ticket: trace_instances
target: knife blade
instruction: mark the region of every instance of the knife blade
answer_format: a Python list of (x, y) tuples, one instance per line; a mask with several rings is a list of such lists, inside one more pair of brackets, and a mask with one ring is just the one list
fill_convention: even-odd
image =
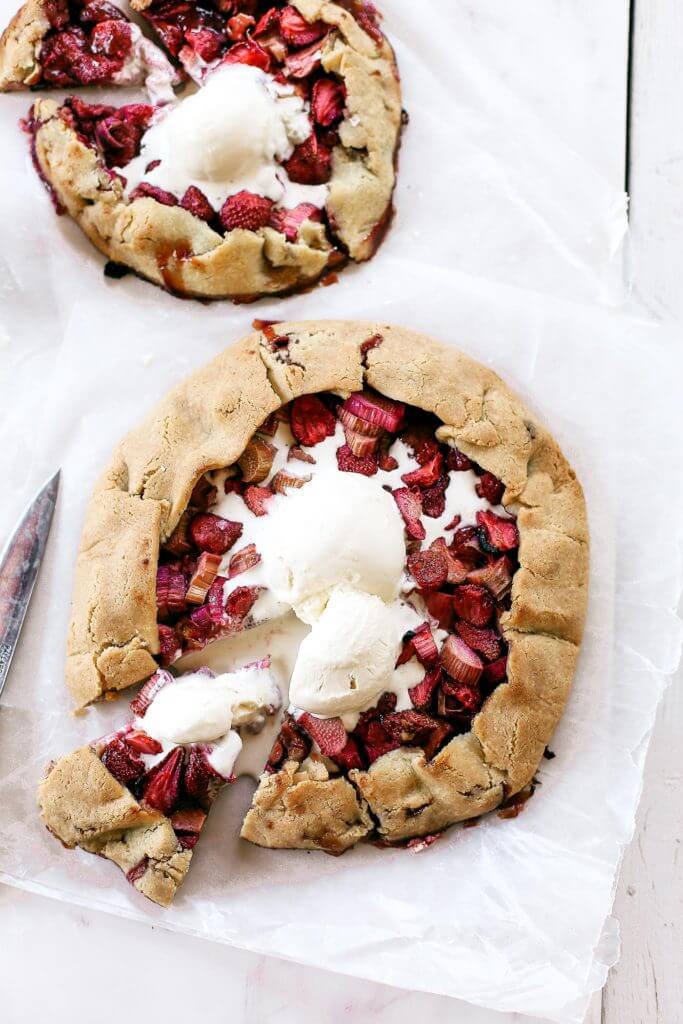
[(0, 695), (7, 677), (44, 553), (52, 521), (58, 493), (60, 474), (59, 469), (43, 486), (26, 510), (0, 557)]

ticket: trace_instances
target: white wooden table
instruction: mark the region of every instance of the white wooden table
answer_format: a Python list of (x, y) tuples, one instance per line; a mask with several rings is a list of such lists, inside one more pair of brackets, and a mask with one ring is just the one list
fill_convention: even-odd
[[(169, 933), (155, 933), (153, 945), (146, 927), (0, 887), (0, 1017), (7, 1024), (42, 1022), (80, 1024), (92, 1018), (103, 1024), (120, 1020), (122, 1011), (144, 1021), (154, 1018), (229, 1021), (233, 1024), (307, 1024), (342, 1021), (406, 1024), (452, 1020), (464, 1024), (511, 1024), (516, 1018), (471, 1009), (441, 997), (406, 993), (376, 984), (352, 980)], [(683, 701), (680, 684), (667, 693), (650, 753), (636, 837), (626, 856), (614, 906), (623, 931), (623, 957), (591, 1008), (586, 1024), (675, 1024), (683, 1020), (683, 982), (680, 953), (683, 948), (683, 873), (678, 864), (683, 828), (681, 801), (680, 735), (683, 728)], [(524, 100), (535, 105), (556, 131), (617, 186), (627, 174), (626, 113), (629, 18), (626, 0), (520, 0), (514, 15), (525, 23), (532, 46), (510, 47), (509, 65), (499, 69)], [(678, 115), (683, 106), (683, 10), (677, 0), (633, 0), (633, 59), (629, 179), (634, 247), (630, 259), (637, 297), (662, 318), (683, 318), (683, 291), (680, 280), (683, 197), (683, 136)], [(510, 5), (458, 0), (471, 10), (472, 31), (501, 31)], [(552, 53), (559, 34), (570, 31), (576, 48), (576, 64), (557, 66)], [(587, 81), (579, 84), (572, 76), (574, 66), (591, 70)], [(123, 968), (114, 976), (124, 989), (112, 991), (112, 962)], [(482, 24), (481, 7), (485, 5), (487, 24)]]

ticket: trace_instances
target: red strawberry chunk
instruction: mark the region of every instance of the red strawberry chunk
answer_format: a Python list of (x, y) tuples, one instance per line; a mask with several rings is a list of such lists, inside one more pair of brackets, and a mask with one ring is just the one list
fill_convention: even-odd
[(343, 749), (331, 759), (344, 771), (347, 772), (353, 769), (363, 769), (363, 760), (358, 745), (352, 736), (347, 736), (347, 741)]
[(280, 12), (277, 8), (273, 6), (266, 11), (261, 17), (257, 23), (252, 33), (253, 37), (258, 37), (262, 34), (279, 28), (279, 24)]
[(147, 805), (154, 808), (167, 815), (172, 811), (179, 797), (184, 755), (183, 747), (176, 747), (158, 764), (146, 774), (142, 790), (142, 797)]
[(432, 618), (436, 619), (440, 628), (448, 631), (452, 627), (454, 615), (452, 596), (449, 594), (438, 592), (428, 592), (423, 595), (429, 613)]
[(305, 78), (320, 67), (323, 47), (326, 35), (307, 47), (299, 50), (287, 57), (285, 63), (284, 72), (287, 78), (294, 79), (300, 79)]
[(313, 395), (304, 395), (294, 399), (291, 405), (291, 415), (290, 422), (293, 435), (300, 444), (310, 447), (320, 443), (326, 438), (334, 435), (336, 428), (336, 418), (320, 399)]
[(128, 745), (122, 737), (118, 737), (109, 743), (104, 749), (101, 755), (101, 760), (105, 766), (121, 785), (129, 786), (144, 774), (145, 766), (137, 751)]
[(458, 701), (466, 711), (474, 712), (480, 709), (482, 701), (482, 695), (477, 684), (469, 684), (456, 681), (445, 676), (442, 682), (442, 690), (446, 696), (450, 697)]
[(149, 859), (146, 855), (142, 860), (126, 873), (126, 877), (130, 884), (134, 885), (135, 882), (145, 874), (149, 864)]
[(512, 519), (505, 519), (492, 512), (484, 511), (479, 511), (476, 516), (480, 531), (480, 542), (485, 549), (495, 553), (513, 550), (519, 546), (519, 534), (516, 522)]
[(101, 21), (94, 26), (90, 38), (90, 47), (93, 53), (100, 54), (117, 61), (123, 61), (130, 51), (132, 34), (130, 25), (118, 18)]
[(298, 719), (299, 724), (318, 745), (322, 754), (333, 758), (341, 753), (347, 742), (347, 734), (340, 717), (327, 719), (319, 718), (305, 711)]
[(283, 166), (292, 182), (307, 185), (321, 185), (329, 182), (332, 170), (332, 152), (330, 148), (320, 141), (313, 131), (308, 139), (297, 146), (289, 159), (283, 162)]
[(331, 78), (321, 78), (313, 85), (311, 104), (311, 109), (315, 122), (323, 127), (328, 127), (340, 120), (343, 114), (346, 94), (343, 84)]
[(435, 540), (430, 546), (430, 550), (437, 552), (446, 559), (447, 567), (447, 582), (450, 584), (458, 584), (463, 582), (467, 577), (469, 566), (460, 559), (455, 556), (442, 537)]
[(411, 487), (432, 487), (440, 479), (443, 462), (443, 457), (438, 450), (432, 459), (420, 466), (420, 468), (404, 475), (401, 478), (404, 483)]
[(360, 457), (353, 454), (348, 444), (342, 446), (337, 450), (336, 454), (338, 469), (342, 472), (351, 472), (360, 474), (369, 477), (375, 475), (378, 471), (379, 466), (377, 458), (375, 454), (370, 454)]
[(307, 46), (312, 43), (319, 40), (328, 30), (326, 24), (320, 21), (311, 23), (306, 21), (296, 8), (288, 4), (280, 13), (280, 30), (286, 42), (292, 46), (297, 47)]
[[(171, 818), (171, 823), (175, 832), (179, 837), (183, 848), (193, 848), (207, 817), (205, 811), (198, 807), (186, 808), (175, 811)], [(191, 843), (185, 842), (190, 838), (195, 841)]]
[(419, 710), (427, 710), (432, 700), (433, 695), (441, 680), (442, 676), (440, 665), (436, 665), (426, 673), (422, 681), (414, 687), (409, 690), (409, 696), (414, 707)]
[(231, 592), (226, 601), (226, 611), (229, 616), (241, 622), (251, 610), (257, 600), (262, 588), (258, 587), (241, 586)]
[(507, 654), (503, 656), (485, 666), (482, 678), (482, 683), (489, 687), (493, 688), (501, 683), (506, 679), (507, 673)]
[(268, 226), (274, 205), (273, 201), (245, 190), (243, 190), (227, 198), (220, 211), (219, 218), (224, 228), (228, 231), (239, 229), (255, 231)]
[(128, 746), (138, 753), (151, 754), (156, 754), (162, 751), (162, 746), (157, 740), (138, 730), (132, 730), (125, 735), (125, 741)]
[(448, 574), (448, 562), (446, 556), (437, 549), (431, 548), (425, 551), (416, 552), (408, 557), (408, 568), (420, 589), (427, 590), (438, 590), (447, 582)]
[(420, 496), (408, 488), (402, 488), (392, 491), (392, 495), (404, 520), (407, 532), (410, 537), (417, 540), (424, 540), (426, 536), (426, 531), (420, 520), (422, 509), (422, 504)]
[(253, 543), (243, 548), (239, 551), (232, 555), (229, 565), (229, 579), (248, 571), (261, 562), (261, 557)]
[(188, 749), (184, 777), (184, 790), (191, 798), (202, 801), (206, 801), (214, 789), (228, 781), (214, 769), (209, 760), (209, 755), (212, 748), (206, 745), (194, 744)]
[(156, 587), (156, 600), (158, 616), (164, 618), (171, 614), (184, 612), (186, 606), (185, 596), (187, 587), (186, 577), (183, 572), (177, 571), (166, 565), (162, 565), (157, 568)]
[(476, 485), (475, 489), (478, 496), (488, 501), (493, 505), (497, 505), (501, 502), (505, 488), (504, 484), (496, 477), (492, 474), (488, 472), (484, 472), (480, 477)]
[(477, 627), (484, 627), (491, 621), (495, 608), (494, 602), (490, 592), (484, 587), (469, 583), (457, 587), (453, 595), (453, 606), (458, 617)]
[(321, 209), (309, 203), (302, 203), (291, 209), (283, 208), (273, 209), (270, 217), (269, 226), (278, 232), (283, 233), (289, 242), (295, 242), (298, 238), (300, 226), (308, 219), (318, 223), (322, 217)]
[(441, 653), (442, 664), (446, 673), (458, 682), (468, 685), (475, 685), (479, 680), (483, 670), (483, 664), (481, 658), (469, 647), (467, 642), (459, 637), (451, 635), (446, 641)]
[(248, 29), (256, 24), (255, 18), (247, 14), (238, 14), (228, 19), (227, 25), (227, 31), (229, 38), (233, 41), (241, 41), (245, 39)]
[(271, 66), (271, 58), (268, 52), (257, 43), (250, 39), (249, 41), (237, 44), (232, 47), (224, 59), (224, 63), (230, 64), (235, 63), (239, 63), (246, 64), (257, 67), (266, 72), (270, 70)]
[(245, 490), (243, 496), (246, 505), (253, 514), (258, 517), (268, 514), (268, 508), (274, 496), (273, 492), (267, 488), (250, 485)]
[(241, 523), (224, 519), (211, 513), (200, 513), (192, 519), (189, 529), (193, 541), (200, 550), (218, 555), (222, 555), (232, 548), (243, 532), (243, 527)]
[[(431, 518), (438, 518), (444, 514), (446, 506), (446, 493), (449, 483), (449, 478), (443, 474), (433, 486), (422, 489), (422, 495), (423, 511), (425, 515)], [(459, 523), (460, 517), (457, 517)]]
[(180, 203), (181, 207), (200, 219), (209, 222), (214, 218), (215, 212), (209, 201), (201, 190), (194, 186), (189, 186), (183, 196)]
[(447, 466), (449, 470), (459, 472), (472, 469), (472, 462), (467, 456), (456, 448), (449, 447), (447, 458)]
[(133, 200), (146, 197), (154, 200), (162, 205), (171, 206), (178, 206), (178, 200), (175, 195), (154, 185), (145, 182), (141, 182), (130, 194), (129, 199)]
[(202, 58), (206, 63), (210, 63), (216, 60), (223, 50), (225, 43), (225, 38), (222, 33), (207, 27), (200, 27), (187, 30), (185, 34), (185, 39), (190, 48)]
[(266, 771), (276, 771), (285, 760), (303, 761), (311, 751), (311, 741), (309, 737), (300, 727), (291, 714), (287, 713), (284, 718), (277, 738), (268, 759)]
[(495, 661), (501, 656), (503, 645), (502, 638), (492, 629), (481, 629), (459, 620), (455, 626), (456, 631), (470, 648), (483, 654), (487, 661)]

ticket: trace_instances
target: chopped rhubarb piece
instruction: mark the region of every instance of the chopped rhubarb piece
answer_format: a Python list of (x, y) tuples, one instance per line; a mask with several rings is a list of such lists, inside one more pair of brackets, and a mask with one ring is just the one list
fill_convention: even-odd
[(274, 744), (268, 759), (266, 770), (271, 772), (276, 770), (287, 760), (301, 762), (307, 757), (311, 750), (311, 739), (300, 727), (291, 714), (287, 713), (284, 717), (277, 739)]
[(422, 681), (408, 691), (410, 699), (414, 707), (419, 710), (427, 710), (432, 700), (434, 692), (441, 681), (442, 674), (440, 665), (436, 665), (426, 673)]
[(303, 49), (298, 50), (294, 53), (288, 56), (285, 62), (284, 72), (287, 78), (300, 79), (305, 78), (320, 67), (321, 62), (323, 45), (327, 37), (326, 36)]
[(125, 874), (128, 881), (132, 885), (144, 875), (149, 865), (149, 858), (145, 856), (132, 868)]
[(488, 501), (493, 505), (499, 505), (502, 499), (505, 488), (505, 485), (495, 476), (488, 472), (484, 472), (480, 477), (476, 485), (475, 489), (478, 496)]
[(480, 568), (470, 571), (467, 578), (469, 582), (486, 587), (497, 601), (502, 600), (510, 589), (512, 582), (512, 575), (507, 557), (503, 556), (495, 561)]
[(311, 475), (306, 475), (300, 476), (288, 473), (283, 470), (281, 470), (276, 473), (271, 482), (271, 487), (274, 492), (284, 494), (291, 488), (300, 489), (312, 479)]
[(417, 540), (424, 540), (426, 536), (426, 531), (420, 520), (422, 509), (422, 504), (420, 496), (408, 488), (400, 488), (392, 491), (392, 495), (404, 520), (407, 532), (410, 537)]
[(256, 549), (256, 545), (252, 543), (241, 549), (232, 555), (230, 560), (229, 567), (228, 578), (231, 579), (249, 570), (261, 562), (261, 556)]
[(374, 454), (370, 454), (360, 457), (353, 454), (348, 444), (346, 444), (337, 449), (336, 456), (338, 468), (341, 472), (351, 472), (360, 474), (369, 477), (375, 475), (378, 471), (379, 467), (377, 459)]
[(347, 734), (340, 717), (326, 719), (317, 717), (305, 711), (298, 719), (299, 724), (318, 745), (322, 754), (334, 758), (344, 749), (347, 741)]
[(442, 680), (442, 689), (445, 694), (455, 700), (467, 711), (474, 712), (480, 709), (482, 701), (482, 696), (477, 683), (463, 683), (447, 677)]
[(485, 666), (482, 678), (482, 683), (490, 688), (497, 686), (505, 680), (507, 675), (507, 654), (503, 656)]
[(292, 446), (289, 450), (287, 457), (287, 461), (299, 461), (307, 464), (316, 465), (316, 459), (308, 452), (299, 446)]
[(223, 776), (214, 769), (209, 760), (211, 747), (199, 744), (194, 744), (188, 750), (184, 778), (184, 788), (187, 795), (194, 799), (202, 801), (207, 800), (211, 792), (227, 781)]
[(344, 431), (347, 444), (353, 455), (361, 459), (372, 455), (376, 452), (378, 445), (378, 438), (365, 435), (346, 428), (345, 427)]
[(144, 774), (145, 766), (143, 761), (136, 750), (127, 744), (123, 738), (119, 737), (108, 744), (104, 749), (101, 755), (101, 760), (110, 773), (114, 776), (121, 785), (129, 786)]
[(251, 483), (259, 483), (265, 480), (271, 471), (276, 452), (275, 446), (261, 437), (253, 437), (238, 460), (244, 482)]
[(228, 19), (227, 26), (227, 33), (230, 39), (234, 42), (242, 41), (246, 38), (247, 32), (250, 28), (256, 24), (255, 18), (248, 14), (240, 13)]
[[(268, 437), (274, 437), (278, 431), (279, 420), (276, 413), (273, 413), (258, 427), (257, 434), (264, 435)], [(267, 326), (269, 322), (255, 320), (252, 325), (257, 330), (262, 330)]]
[(450, 471), (460, 472), (472, 469), (472, 461), (458, 449), (453, 447), (449, 447), (447, 458), (447, 466)]
[(469, 647), (483, 655), (487, 661), (495, 661), (501, 656), (503, 643), (501, 637), (492, 629), (481, 629), (459, 620), (455, 626), (456, 631)]
[(247, 487), (243, 495), (245, 503), (251, 512), (258, 517), (268, 514), (268, 508), (274, 496), (272, 490), (252, 485)]
[(466, 579), (469, 570), (469, 566), (455, 556), (443, 538), (437, 538), (430, 546), (430, 550), (437, 552), (445, 558), (447, 565), (447, 582), (453, 585), (461, 583)]
[(476, 684), (480, 679), (483, 669), (483, 663), (481, 659), (468, 645), (465, 641), (458, 637), (451, 635), (446, 641), (441, 653), (441, 659), (445, 672), (458, 682), (470, 685)]
[(347, 772), (353, 769), (363, 769), (363, 762), (359, 748), (353, 737), (348, 736), (346, 743), (342, 750), (331, 759), (344, 771)]
[(410, 642), (419, 661), (426, 667), (431, 667), (438, 661), (439, 653), (429, 623), (422, 623), (413, 633)]
[(200, 556), (197, 562), (197, 566), (190, 580), (186, 594), (186, 602), (193, 604), (202, 604), (211, 585), (215, 580), (221, 561), (221, 556), (204, 551)]
[(365, 391), (353, 393), (345, 402), (344, 408), (366, 422), (378, 426), (392, 433), (396, 432), (400, 427), (405, 415), (405, 406), (386, 397), (372, 392)]
[(189, 529), (192, 539), (197, 547), (202, 551), (217, 555), (224, 554), (233, 547), (243, 532), (243, 527), (241, 523), (225, 519), (210, 513), (200, 513), (192, 519)]
[(449, 631), (453, 623), (454, 612), (452, 598), (450, 594), (438, 592), (425, 592), (424, 597), (425, 603), (430, 616), (436, 620), (440, 628)]
[(200, 477), (193, 489), (188, 506), (202, 511), (206, 511), (215, 502), (217, 494), (217, 488), (204, 477)]
[(156, 601), (158, 617), (164, 618), (171, 614), (184, 612), (186, 606), (186, 595), (187, 583), (184, 573), (177, 571), (166, 565), (162, 565), (157, 568), (156, 585)]
[(160, 624), (158, 627), (159, 643), (159, 659), (162, 665), (169, 665), (179, 657), (181, 652), (181, 646), (175, 631), (172, 627)]
[(289, 159), (283, 162), (283, 166), (290, 180), (295, 183), (306, 185), (323, 185), (330, 181), (332, 170), (332, 151), (313, 133), (302, 143), (297, 146)]
[(479, 511), (476, 516), (478, 525), (480, 529), (480, 542), (483, 548), (492, 553), (504, 552), (516, 549), (519, 545), (519, 534), (516, 522), (512, 519), (505, 519), (492, 512), (484, 511)]
[(214, 220), (215, 212), (209, 201), (201, 190), (194, 186), (189, 186), (185, 192), (180, 202), (181, 207), (191, 213), (195, 216), (207, 222)]
[(366, 360), (369, 352), (378, 347), (383, 343), (384, 339), (381, 334), (376, 334), (365, 340), (361, 345), (360, 349), (363, 365), (366, 366)]
[(279, 21), (281, 34), (287, 43), (294, 47), (303, 47), (319, 40), (328, 30), (327, 25), (320, 21), (308, 23), (295, 7), (288, 5), (280, 13)]
[(320, 78), (313, 86), (311, 102), (311, 109), (315, 122), (323, 127), (328, 127), (340, 120), (343, 114), (346, 95), (343, 84), (331, 78)]
[(273, 201), (245, 190), (228, 197), (219, 212), (220, 221), (227, 231), (238, 229), (256, 231), (269, 225), (274, 205)]
[(446, 583), (448, 575), (448, 562), (446, 556), (437, 549), (431, 548), (425, 551), (418, 551), (408, 557), (408, 568), (419, 588), (423, 590), (438, 590)]
[(192, 549), (193, 545), (189, 530), (189, 525), (191, 517), (191, 513), (186, 510), (182, 515), (171, 535), (163, 546), (164, 550), (172, 554), (180, 556), (189, 553)]
[(326, 438), (334, 435), (336, 428), (336, 420), (334, 415), (319, 398), (313, 395), (304, 395), (293, 400), (291, 407), (291, 429), (294, 436), (299, 443), (308, 447), (315, 446)]
[(491, 620), (494, 613), (494, 602), (490, 592), (485, 587), (467, 583), (456, 588), (453, 595), (453, 606), (458, 617), (477, 627), (485, 627)]
[(175, 747), (162, 761), (147, 772), (142, 786), (142, 798), (148, 806), (152, 807), (166, 815), (172, 811), (179, 797), (184, 755), (183, 747)]
[(261, 591), (260, 587), (241, 586), (232, 591), (229, 595), (226, 602), (226, 611), (229, 616), (241, 623), (251, 610), (257, 599)]
[(381, 426), (369, 422), (360, 418), (348, 410), (345, 406), (341, 406), (338, 413), (340, 421), (344, 429), (371, 438), (379, 438), (383, 430)]
[(293, 243), (297, 241), (301, 225), (307, 220), (319, 222), (322, 216), (321, 210), (317, 207), (310, 203), (301, 203), (292, 209), (282, 208), (276, 208), (272, 210), (268, 225), (278, 232), (283, 233), (288, 241)]
[(199, 807), (182, 809), (174, 812), (171, 818), (171, 822), (180, 844), (183, 849), (193, 849), (198, 839), (199, 835), (207, 816)]
[(223, 62), (227, 64), (240, 63), (257, 67), (266, 72), (270, 71), (271, 65), (270, 53), (253, 40), (248, 41), (236, 44), (230, 49)]
[(433, 486), (422, 489), (422, 499), (424, 515), (431, 518), (439, 518), (444, 514), (446, 506), (446, 491), (449, 485), (449, 479), (447, 475), (442, 475)]
[(442, 453), (438, 451), (432, 459), (420, 466), (420, 468), (409, 473), (402, 475), (401, 479), (408, 487), (419, 487), (423, 488), (432, 487), (440, 479), (443, 462)]
[(126, 744), (138, 753), (151, 754), (156, 754), (162, 751), (162, 745), (157, 740), (138, 730), (133, 730), (125, 734), (125, 740)]

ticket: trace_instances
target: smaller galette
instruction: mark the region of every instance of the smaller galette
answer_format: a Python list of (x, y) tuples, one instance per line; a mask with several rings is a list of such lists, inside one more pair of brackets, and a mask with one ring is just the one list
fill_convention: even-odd
[(26, 88), (71, 88), (75, 86), (132, 86), (145, 85), (155, 102), (162, 103), (174, 99), (173, 85), (179, 82), (179, 75), (163, 52), (143, 35), (139, 27), (128, 19), (120, 8), (107, 0), (29, 0), (20, 9), (0, 39), (0, 91), (11, 91)]
[(205, 669), (176, 678), (162, 669), (150, 678), (129, 705), (134, 717), (124, 727), (50, 764), (38, 790), (38, 802), (45, 826), (68, 848), (78, 847), (114, 862), (138, 891), (161, 906), (169, 905), (187, 872), (208, 812), (221, 790), (234, 780), (233, 768), (242, 748), (242, 735), (258, 733), (281, 704), (280, 694), (267, 659), (218, 676)]

